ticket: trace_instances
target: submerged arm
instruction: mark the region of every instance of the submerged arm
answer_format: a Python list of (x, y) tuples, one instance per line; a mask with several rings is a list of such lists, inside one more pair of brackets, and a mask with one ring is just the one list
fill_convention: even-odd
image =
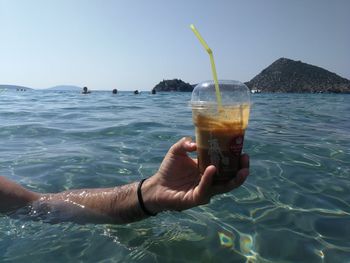
[[(72, 221), (84, 223), (88, 222), (101, 223), (127, 223), (143, 219), (148, 216), (142, 211), (139, 205), (137, 197), (137, 183), (133, 183), (125, 185), (111, 188), (88, 189), (70, 190), (55, 194), (44, 194), (38, 201), (33, 204), (34, 209), (39, 209), (38, 214), (42, 208), (48, 210), (61, 220), (54, 218), (54, 220), (65, 221)], [(148, 186), (143, 184), (142, 191), (144, 193)]]
[[(52, 194), (41, 194), (30, 191), (18, 184), (0, 176), (0, 213), (11, 213), (21, 208), (31, 205), (32, 207), (31, 216), (39, 216), (51, 222), (70, 221), (74, 221), (80, 223), (127, 223), (143, 219), (147, 216), (140, 207), (137, 196), (137, 190), (138, 182), (112, 188), (83, 189), (73, 190)], [(142, 186), (142, 193), (145, 204), (151, 210), (151, 203), (148, 198), (150, 195), (149, 189), (150, 185), (147, 180)]]

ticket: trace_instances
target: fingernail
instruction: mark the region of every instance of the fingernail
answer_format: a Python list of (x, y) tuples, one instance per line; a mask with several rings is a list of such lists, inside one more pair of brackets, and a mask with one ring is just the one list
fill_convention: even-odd
[(192, 138), (190, 136), (186, 136), (183, 138), (187, 141), (191, 142), (192, 140)]

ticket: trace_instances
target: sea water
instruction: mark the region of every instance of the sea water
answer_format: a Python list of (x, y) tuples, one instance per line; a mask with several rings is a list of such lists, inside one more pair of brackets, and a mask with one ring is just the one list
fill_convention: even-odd
[[(250, 155), (251, 161), (250, 175), (244, 186), (229, 193), (213, 198), (210, 204), (181, 212), (167, 212), (140, 222), (123, 225), (104, 225), (65, 223), (51, 224), (22, 217), (0, 216), (0, 261), (13, 262), (253, 262), (350, 262), (350, 95), (312, 94), (253, 94), (250, 123), (245, 137), (244, 151)], [(132, 92), (122, 92), (114, 95), (110, 92), (94, 92), (88, 95), (71, 92), (27, 91), (23, 92), (3, 91), (0, 95), (0, 174), (32, 190), (40, 192), (55, 192), (78, 188), (112, 187), (149, 177), (156, 172), (169, 147), (183, 136), (194, 136), (188, 93), (158, 93), (152, 96), (148, 91), (135, 96)]]

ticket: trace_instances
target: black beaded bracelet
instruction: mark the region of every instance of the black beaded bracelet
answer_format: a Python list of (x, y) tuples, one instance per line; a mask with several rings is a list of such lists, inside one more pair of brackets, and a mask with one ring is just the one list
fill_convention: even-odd
[(141, 191), (141, 187), (143, 183), (147, 178), (143, 179), (139, 182), (137, 189), (137, 191), (138, 201), (140, 206), (144, 213), (149, 216), (156, 216), (157, 214), (158, 213), (153, 213), (148, 210), (145, 206), (143, 200)]

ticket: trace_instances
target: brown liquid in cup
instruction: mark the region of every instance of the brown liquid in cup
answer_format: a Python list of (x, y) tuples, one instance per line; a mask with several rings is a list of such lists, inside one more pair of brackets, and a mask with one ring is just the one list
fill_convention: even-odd
[(249, 117), (249, 105), (245, 105), (239, 107), (231, 108), (223, 110), (215, 115), (210, 111), (206, 112), (202, 110), (193, 109), (193, 118), (196, 129), (197, 155), (198, 159), (198, 166), (200, 173), (204, 173), (207, 166), (212, 165), (216, 166), (217, 172), (214, 178), (214, 183), (231, 180), (236, 174), (240, 167), (240, 156), (242, 151), (245, 131)]

